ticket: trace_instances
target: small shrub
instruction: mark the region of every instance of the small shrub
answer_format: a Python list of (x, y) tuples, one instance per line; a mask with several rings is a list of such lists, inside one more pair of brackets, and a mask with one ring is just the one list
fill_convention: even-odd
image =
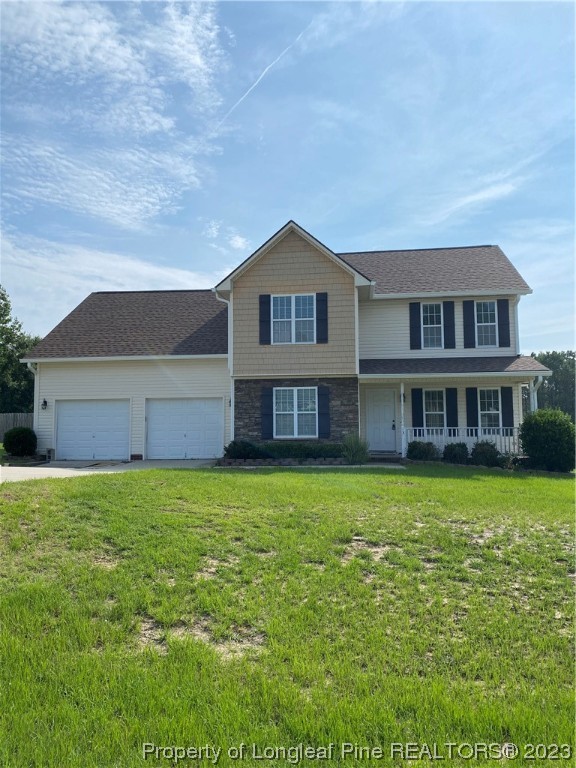
[(315, 443), (304, 441), (272, 441), (260, 443), (255, 443), (245, 440), (235, 440), (225, 447), (225, 458), (234, 459), (282, 459), (289, 458), (299, 460), (322, 458), (338, 458), (342, 456), (342, 444), (334, 443)]
[(575, 466), (575, 427), (568, 415), (559, 410), (547, 409), (542, 409), (527, 415), (520, 428), (520, 438), (523, 450), (530, 459), (531, 466), (550, 471), (570, 472)]
[(336, 443), (320, 443), (304, 441), (283, 441), (266, 442), (261, 444), (261, 448), (271, 457), (277, 459), (291, 458), (296, 459), (337, 458), (342, 457), (342, 444)]
[(270, 456), (264, 449), (257, 445), (245, 440), (234, 440), (225, 447), (225, 457), (231, 459), (259, 459), (270, 458)]
[(456, 464), (467, 464), (469, 453), (466, 443), (462, 442), (458, 442), (456, 443), (451, 443), (446, 445), (443, 452), (443, 461)]
[(493, 442), (486, 440), (476, 442), (472, 449), (470, 456), (471, 464), (489, 467), (497, 467), (503, 465), (503, 458)]
[(27, 456), (31, 456), (35, 454), (37, 445), (37, 438), (35, 433), (32, 429), (25, 427), (15, 427), (5, 432), (3, 442), (4, 448), (9, 455), (20, 457)]
[(440, 459), (440, 454), (437, 448), (432, 442), (413, 441), (408, 444), (407, 454), (407, 458), (411, 460), (430, 461), (436, 461)]
[(348, 463), (353, 465), (364, 464), (369, 461), (369, 447), (367, 441), (361, 439), (358, 433), (350, 433), (344, 437), (342, 448), (342, 454)]

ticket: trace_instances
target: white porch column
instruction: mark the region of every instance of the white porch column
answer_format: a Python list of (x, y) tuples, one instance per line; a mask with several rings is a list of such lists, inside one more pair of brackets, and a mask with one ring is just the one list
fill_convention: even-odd
[(401, 439), (401, 452), (402, 456), (406, 456), (406, 447), (405, 424), (405, 412), (404, 405), (405, 395), (404, 382), (401, 382), (400, 387), (400, 417)]

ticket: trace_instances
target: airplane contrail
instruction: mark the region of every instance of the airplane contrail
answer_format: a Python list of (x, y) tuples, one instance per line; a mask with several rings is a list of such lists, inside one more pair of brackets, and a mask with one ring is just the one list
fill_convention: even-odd
[(216, 127), (216, 132), (233, 112), (237, 108), (262, 80), (272, 67), (276, 65), (291, 48), (296, 45), (306, 31), (308, 30), (312, 23), (311, 21), (303, 31), (294, 39), (292, 43), (285, 48), (274, 61), (273, 61), (266, 67), (255, 81), (228, 111)]

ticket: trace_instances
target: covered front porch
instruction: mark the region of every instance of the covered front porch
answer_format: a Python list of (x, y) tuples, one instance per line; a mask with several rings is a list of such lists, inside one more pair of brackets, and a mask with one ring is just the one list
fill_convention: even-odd
[[(373, 365), (361, 367), (360, 382), (360, 434), (368, 442), (371, 453), (378, 455), (394, 454), (406, 457), (409, 443), (413, 441), (432, 442), (441, 453), (449, 443), (465, 443), (470, 451), (476, 442), (486, 440), (492, 442), (501, 453), (520, 454), (519, 427), (523, 418), (523, 389), (527, 388), (529, 395), (529, 410), (537, 410), (536, 391), (541, 381), (537, 367), (534, 372), (502, 370), (470, 372), (470, 359), (464, 357), (460, 363), (461, 371), (455, 370), (454, 359), (450, 360), (450, 370), (445, 373), (435, 370), (441, 367), (442, 360), (409, 361), (411, 370), (404, 375), (396, 370), (404, 361), (370, 361)], [(500, 368), (510, 367), (509, 358), (501, 358)], [(429, 363), (419, 371), (414, 369), (416, 363)], [(478, 357), (474, 367), (482, 368), (482, 359)], [(493, 367), (498, 364), (491, 361)]]

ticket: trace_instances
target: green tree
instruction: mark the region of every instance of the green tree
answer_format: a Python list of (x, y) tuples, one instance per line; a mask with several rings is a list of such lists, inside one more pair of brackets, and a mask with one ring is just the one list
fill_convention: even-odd
[(576, 368), (575, 351), (555, 351), (536, 353), (532, 353), (532, 357), (553, 371), (552, 375), (544, 380), (537, 393), (539, 408), (552, 409), (559, 409), (570, 416), (573, 422), (575, 421), (575, 386)]
[(20, 322), (12, 316), (11, 302), (5, 289), (0, 284), (0, 412), (7, 413), (32, 411), (34, 398), (34, 376), (25, 364), (20, 363), (21, 358), (40, 341), (40, 337), (33, 336), (24, 332)]

